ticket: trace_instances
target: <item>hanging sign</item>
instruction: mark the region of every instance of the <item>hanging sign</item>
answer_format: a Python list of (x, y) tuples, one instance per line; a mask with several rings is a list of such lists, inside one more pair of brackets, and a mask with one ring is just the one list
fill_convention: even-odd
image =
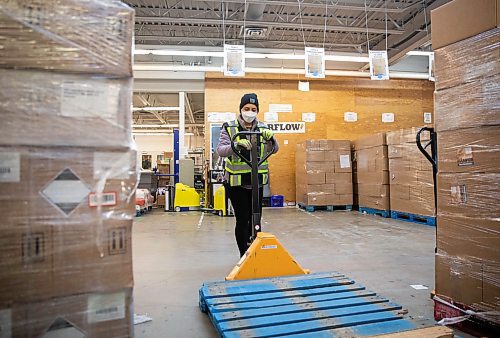
[(305, 133), (305, 122), (277, 122), (273, 123), (269, 123), (267, 124), (268, 128), (274, 132), (275, 133)]
[(245, 45), (224, 45), (224, 76), (245, 76)]
[(208, 112), (207, 114), (207, 118), (208, 122), (226, 122), (231, 121), (236, 119), (236, 114), (231, 112)]
[(428, 64), (429, 72), (429, 80), (431, 81), (435, 81), (434, 68), (435, 60), (434, 53), (430, 53), (432, 54), (429, 54), (429, 66)]
[(387, 51), (369, 51), (370, 74), (372, 80), (389, 80), (389, 73), (388, 60)]
[(308, 92), (310, 89), (309, 82), (307, 81), (299, 81), (298, 84), (298, 90), (301, 91)]
[(349, 122), (356, 122), (357, 120), (357, 113), (353, 112), (345, 112), (344, 115), (344, 121)]
[(309, 78), (325, 78), (325, 67), (324, 48), (319, 48), (305, 47), (305, 64), (306, 72), (305, 76)]

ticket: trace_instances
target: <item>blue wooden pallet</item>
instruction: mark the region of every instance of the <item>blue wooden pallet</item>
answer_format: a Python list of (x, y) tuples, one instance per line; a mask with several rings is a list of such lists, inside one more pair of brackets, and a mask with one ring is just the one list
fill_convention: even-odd
[(414, 223), (423, 224), (431, 226), (435, 226), (436, 224), (436, 217), (426, 216), (415, 214), (397, 211), (391, 211), (391, 218)]
[(320, 206), (306, 205), (302, 203), (298, 203), (299, 208), (304, 209), (309, 212), (311, 212), (319, 210), (323, 210), (330, 211), (339, 210), (352, 211), (353, 206), (351, 205), (334, 205)]
[(391, 213), (390, 210), (382, 210), (371, 208), (365, 207), (361, 207), (360, 205), (359, 209), (359, 213), (360, 212), (373, 215), (378, 215), (382, 217), (389, 218), (391, 217)]
[(414, 324), (402, 316), (402, 307), (370, 291), (341, 274), (330, 272), (296, 276), (234, 281), (227, 281), (204, 283), (199, 292), (199, 304), (201, 311), (206, 312), (221, 337), (326, 337), (339, 337), (368, 336), (409, 330), (416, 328)]

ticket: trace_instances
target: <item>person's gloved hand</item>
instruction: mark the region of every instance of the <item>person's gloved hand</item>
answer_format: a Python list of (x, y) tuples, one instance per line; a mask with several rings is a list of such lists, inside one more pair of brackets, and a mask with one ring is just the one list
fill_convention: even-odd
[(266, 129), (262, 131), (262, 135), (263, 137), (266, 141), (270, 140), (273, 136), (273, 132), (271, 130), (267, 129)]
[(236, 142), (236, 146), (247, 150), (251, 150), (252, 146), (251, 142), (249, 140), (245, 139), (241, 139)]

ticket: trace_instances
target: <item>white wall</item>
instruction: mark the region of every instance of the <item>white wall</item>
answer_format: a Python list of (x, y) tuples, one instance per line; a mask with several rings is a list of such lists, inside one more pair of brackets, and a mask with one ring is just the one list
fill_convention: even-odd
[[(163, 152), (173, 152), (173, 135), (151, 136), (136, 135), (134, 137), (136, 144), (138, 152), (138, 163), (142, 163), (142, 154), (147, 154), (152, 155), (152, 167), (156, 167), (157, 155), (163, 154)], [(185, 146), (189, 151), (195, 148), (199, 148), (204, 146), (204, 140), (203, 136), (185, 136)]]

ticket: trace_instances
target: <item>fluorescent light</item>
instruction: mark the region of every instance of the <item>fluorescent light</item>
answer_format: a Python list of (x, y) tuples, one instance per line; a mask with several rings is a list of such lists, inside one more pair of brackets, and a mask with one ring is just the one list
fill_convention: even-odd
[(159, 50), (153, 49), (149, 50), (139, 49), (134, 51), (134, 54), (139, 55), (147, 55), (151, 54), (151, 55), (174, 56), (198, 56), (219, 57), (223, 57), (225, 52), (202, 51), (184, 50)]
[(326, 60), (324, 61), (330, 61), (349, 62), (353, 62), (368, 63), (369, 61), (369, 57), (361, 56), (354, 56), (336, 55), (325, 55), (324, 59)]
[(175, 127), (178, 125), (156, 124), (143, 124), (145, 125), (139, 124), (133, 124), (132, 127), (137, 128), (168, 128)]
[(406, 54), (406, 55), (413, 56), (429, 56), (434, 54), (434, 52), (420, 51), (411, 51)]
[(179, 109), (179, 107), (133, 107), (132, 110), (135, 111), (178, 111)]

